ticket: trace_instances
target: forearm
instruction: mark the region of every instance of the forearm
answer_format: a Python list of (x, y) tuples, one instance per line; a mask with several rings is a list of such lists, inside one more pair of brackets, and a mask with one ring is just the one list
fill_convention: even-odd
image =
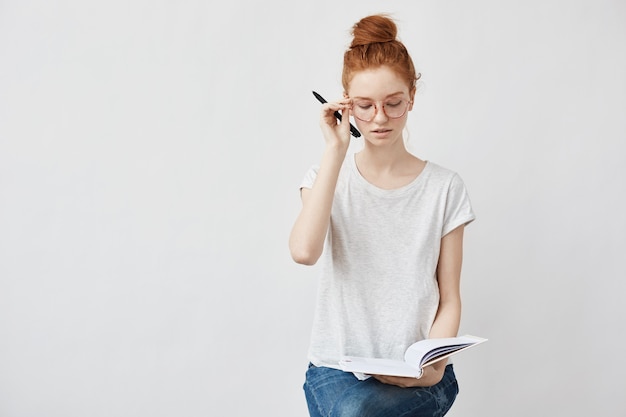
[(456, 337), (459, 329), (461, 317), (461, 305), (460, 282), (462, 263), (462, 246), (464, 227), (460, 226), (442, 238), (440, 254), (437, 269), (437, 278), (439, 290), (439, 304), (437, 312), (429, 334), (429, 338)]
[(289, 245), (292, 257), (296, 262), (309, 265), (316, 263), (322, 253), (325, 239), (328, 230), (334, 194), (340, 169), (346, 154), (345, 149), (330, 145), (325, 148), (319, 170), (313, 187), (302, 200), (303, 205), (290, 234)]
[(444, 338), (457, 336), (460, 324), (461, 314), (461, 301), (459, 293), (452, 296), (448, 296), (445, 300), (441, 300), (439, 306), (437, 313), (429, 334), (429, 338)]
[[(440, 298), (437, 312), (429, 333), (429, 338), (445, 338), (457, 336), (460, 325), (461, 313), (460, 279), (462, 263), (462, 241), (464, 228), (461, 226), (451, 232), (442, 239), (440, 255), (437, 270), (437, 276)], [(431, 368), (426, 376), (436, 383), (443, 375), (448, 360), (442, 360), (427, 368)]]

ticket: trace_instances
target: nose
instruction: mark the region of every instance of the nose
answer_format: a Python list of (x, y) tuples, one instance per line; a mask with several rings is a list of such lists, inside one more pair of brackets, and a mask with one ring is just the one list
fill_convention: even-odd
[(389, 119), (385, 112), (382, 103), (376, 105), (374, 118), (371, 120), (373, 121), (380, 124), (385, 122)]

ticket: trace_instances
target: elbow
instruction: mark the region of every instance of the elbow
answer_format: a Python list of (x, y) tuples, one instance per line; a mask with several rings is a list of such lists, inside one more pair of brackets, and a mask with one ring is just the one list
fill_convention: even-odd
[(291, 247), (290, 250), (292, 259), (297, 263), (303, 265), (310, 266), (315, 265), (320, 256), (320, 254), (308, 249), (304, 248), (297, 248)]
[(289, 238), (289, 248), (292, 259), (299, 264), (310, 266), (316, 264), (322, 253), (323, 249), (323, 241), (321, 245), (307, 233), (298, 233), (292, 232)]

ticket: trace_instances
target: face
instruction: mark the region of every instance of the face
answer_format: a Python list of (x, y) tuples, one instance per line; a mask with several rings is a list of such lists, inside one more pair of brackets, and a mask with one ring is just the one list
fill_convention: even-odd
[(355, 73), (349, 85), (347, 96), (353, 100), (353, 115), (358, 128), (369, 143), (375, 145), (383, 146), (402, 142), (402, 132), (406, 124), (408, 111), (412, 110), (412, 103), (414, 91), (410, 91), (407, 83), (388, 67), (384, 66), (379, 68), (360, 71)]

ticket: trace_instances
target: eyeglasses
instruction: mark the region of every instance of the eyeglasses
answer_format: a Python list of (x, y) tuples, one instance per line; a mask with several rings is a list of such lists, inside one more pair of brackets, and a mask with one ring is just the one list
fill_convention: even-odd
[[(352, 113), (356, 119), (366, 122), (371, 122), (375, 117), (379, 109), (377, 102), (366, 100), (355, 100), (352, 109)], [(406, 113), (411, 102), (400, 98), (393, 98), (381, 103), (384, 114), (389, 118), (394, 119), (403, 117)]]

